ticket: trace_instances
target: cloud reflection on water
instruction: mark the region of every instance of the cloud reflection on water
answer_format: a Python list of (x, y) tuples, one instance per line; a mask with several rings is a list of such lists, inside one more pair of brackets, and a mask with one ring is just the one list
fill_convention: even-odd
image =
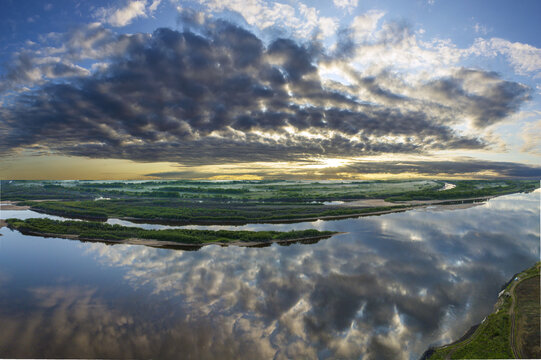
[[(314, 244), (249, 248), (208, 246), (194, 252), (175, 251), (138, 246), (107, 246), (103, 244), (82, 244), (83, 256), (95, 257), (102, 266), (122, 269), (123, 282), (145, 297), (137, 300), (111, 300), (110, 295), (69, 284), (62, 288), (30, 289), (32, 310), (14, 324), (13, 316), (2, 314), (2, 323), (10, 325), (10, 333), (22, 343), (20, 334), (34, 334), (35, 338), (57, 344), (64, 334), (72, 334), (61, 343), (88, 357), (146, 356), (200, 358), (219, 356), (223, 358), (322, 358), (405, 359), (418, 357), (430, 344), (453, 340), (491, 311), (500, 287), (512, 274), (539, 260), (539, 193), (503, 196), (477, 207), (452, 211), (434, 211), (425, 209), (374, 217), (312, 223), (322, 230), (334, 230), (348, 232)], [(52, 356), (70, 356), (71, 352), (58, 346)], [(90, 303), (97, 308), (92, 314), (80, 315), (81, 308), (88, 308)], [(44, 328), (49, 329), (48, 336), (36, 333)], [(251, 225), (258, 230), (274, 225)], [(281, 225), (281, 231), (300, 224)], [(53, 323), (57, 332), (51, 332), (49, 320)], [(49, 307), (36, 305), (48, 301)], [(49, 299), (58, 299), (53, 305)]]

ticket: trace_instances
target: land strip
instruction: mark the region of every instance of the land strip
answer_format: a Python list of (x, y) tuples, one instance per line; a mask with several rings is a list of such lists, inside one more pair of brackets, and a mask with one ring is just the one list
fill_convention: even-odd
[[(249, 207), (230, 209), (224, 207), (222, 213), (216, 213), (220, 208), (205, 209), (205, 208), (177, 209), (172, 211), (171, 207), (142, 206), (138, 204), (123, 203), (103, 201), (97, 203), (91, 202), (56, 202), (52, 203), (42, 202), (31, 206), (30, 210), (46, 214), (95, 221), (105, 221), (109, 218), (116, 218), (138, 223), (148, 223), (172, 225), (242, 225), (252, 223), (286, 223), (309, 222), (320, 220), (334, 220), (386, 214), (405, 211), (417, 208), (436, 205), (453, 205), (453, 206), (485, 201), (493, 197), (477, 197), (448, 200), (418, 201), (413, 202), (397, 203), (393, 206), (377, 207), (365, 207), (357, 205), (345, 207), (341, 205), (331, 208), (325, 207), (308, 209), (304, 208), (300, 210), (315, 212), (314, 214), (297, 213), (290, 213), (285, 217), (281, 218), (275, 213), (299, 211), (296, 207), (283, 208), (253, 209)], [(135, 214), (139, 212), (146, 215), (128, 216), (123, 214)], [(163, 215), (168, 212), (168, 216)]]
[(285, 244), (295, 242), (312, 242), (330, 237), (339, 233), (329, 231), (307, 230), (282, 232), (274, 231), (232, 231), (220, 230), (216, 231), (206, 230), (176, 229), (151, 230), (92, 222), (82, 221), (62, 221), (32, 218), (24, 220), (14, 219), (7, 219), (8, 228), (29, 235), (47, 237), (57, 237), (75, 240), (111, 243), (138, 244), (159, 247), (199, 247), (212, 244), (226, 246), (230, 245), (250, 247), (268, 245), (275, 243)]
[(3, 201), (12, 201), (8, 204), (52, 215), (96, 221), (106, 221), (109, 217), (138, 222), (184, 225), (191, 224), (225, 224), (238, 225), (252, 223), (281, 223), (339, 219), (388, 213), (408, 210), (415, 207), (434, 205), (460, 205), (464, 202), (482, 201), (500, 195), (523, 191), (531, 191), (540, 186), (538, 182), (515, 180), (467, 181), (415, 180), (409, 181), (298, 182), (292, 181), (240, 181), (220, 182), (198, 181), (151, 181), (137, 182), (45, 181), (27, 182), (21, 181), (1, 182), (1, 196)]

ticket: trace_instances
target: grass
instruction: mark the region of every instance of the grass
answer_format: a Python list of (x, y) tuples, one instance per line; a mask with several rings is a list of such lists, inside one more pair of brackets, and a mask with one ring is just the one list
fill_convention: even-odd
[(33, 210), (55, 215), (93, 220), (105, 220), (109, 218), (117, 218), (151, 220), (175, 223), (240, 223), (304, 219), (361, 214), (366, 212), (383, 211), (403, 208), (404, 206), (375, 207), (362, 209), (358, 208), (344, 208), (317, 206), (299, 206), (283, 205), (263, 206), (255, 204), (239, 206), (217, 203), (203, 204), (169, 200), (138, 200), (82, 201), (59, 202), (61, 201), (30, 203)]
[(515, 291), (517, 298), (516, 310), (517, 332), (517, 346), (521, 351), (522, 355), (526, 358), (541, 358), (541, 349), (540, 338), (541, 340), (539, 311), (540, 305), (540, 276), (535, 276), (521, 282), (516, 288)]
[[(488, 316), (471, 337), (460, 342), (435, 349), (434, 353), (430, 356), (430, 360), (445, 359), (451, 351), (453, 359), (498, 359), (513, 358), (510, 341), (511, 322), (509, 312), (512, 301), (510, 296), (503, 295), (500, 299), (496, 311)], [(519, 333), (517, 337), (518, 343), (531, 342), (537, 330), (537, 347), (539, 351), (539, 279), (539, 270), (540, 262), (519, 274), (521, 282), (515, 290), (517, 301), (515, 308), (519, 315)], [(537, 279), (537, 291), (530, 282), (526, 283), (530, 279)], [(523, 330), (520, 332), (520, 316), (523, 316)], [(505, 289), (508, 292), (514, 284), (510, 282)], [(538, 323), (533, 322), (531, 318), (536, 318)]]
[[(331, 182), (267, 181), (229, 181), (225, 182), (197, 181), (180, 181), (143, 181), (133, 182), (111, 181), (0, 181), (1, 200), (23, 201), (34, 210), (54, 215), (101, 221), (114, 217), (165, 223), (237, 224), (255, 222), (283, 222), (341, 216), (352, 216), (374, 212), (398, 210), (408, 205), (393, 202), (411, 200), (445, 200), (506, 194), (511, 192), (530, 191), (540, 186), (537, 181), (516, 180), (464, 181), (449, 181), (457, 186), (453, 189), (440, 191), (446, 182), (431, 180), (397, 181)], [(324, 205), (326, 201), (369, 199), (375, 198), (390, 200), (387, 206), (367, 207)], [(99, 197), (111, 200), (93, 201)], [(39, 202), (31, 200), (56, 200)]]
[(142, 182), (58, 181), (1, 181), (1, 199), (20, 201), (38, 199), (49, 199), (78, 200), (91, 199), (99, 196), (115, 198), (140, 198), (173, 197), (188, 199), (207, 199), (237, 201), (255, 201), (301, 203), (307, 203), (317, 201), (350, 200), (368, 198), (378, 198), (401, 194), (405, 192), (438, 189), (444, 186), (442, 182), (427, 180), (416, 180), (412, 181), (384, 181), (344, 182), (322, 183), (314, 182), (280, 181), (230, 181), (226, 182), (196, 181), (146, 181)]
[(106, 224), (98, 222), (78, 221), (61, 221), (46, 219), (33, 218), (25, 220), (7, 219), (8, 226), (25, 234), (29, 234), (62, 237), (68, 235), (77, 236), (81, 239), (106, 240), (123, 240), (134, 238), (176, 242), (184, 244), (199, 245), (208, 243), (255, 242), (269, 242), (309, 238), (328, 237), (336, 233), (328, 231), (318, 231), (313, 229), (298, 231), (279, 232), (275, 231), (233, 231), (221, 230), (217, 231), (205, 230), (177, 229), (155, 230), (149, 230), (133, 227)]

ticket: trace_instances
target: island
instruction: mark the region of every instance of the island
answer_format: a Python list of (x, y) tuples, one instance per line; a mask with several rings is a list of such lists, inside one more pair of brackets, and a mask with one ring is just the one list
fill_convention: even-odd
[(6, 220), (8, 228), (19, 231), (23, 234), (44, 237), (54, 237), (85, 241), (103, 242), (113, 244), (119, 243), (130, 244), (138, 244), (157, 247), (199, 247), (212, 244), (225, 246), (230, 245), (253, 247), (269, 245), (273, 243), (285, 244), (295, 242), (312, 242), (330, 237), (338, 232), (320, 231), (313, 229), (283, 232), (277, 231), (245, 231), (174, 229), (152, 230), (88, 221), (77, 221), (71, 220), (63, 221), (40, 218), (32, 218), (24, 220), (10, 218)]

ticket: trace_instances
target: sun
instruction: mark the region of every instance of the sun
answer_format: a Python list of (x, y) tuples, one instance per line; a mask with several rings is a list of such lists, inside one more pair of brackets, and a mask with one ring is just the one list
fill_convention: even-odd
[(306, 167), (317, 169), (327, 168), (340, 167), (348, 164), (352, 162), (352, 160), (350, 159), (336, 158), (318, 158), (314, 159), (309, 159), (315, 162), (315, 164), (307, 165)]

